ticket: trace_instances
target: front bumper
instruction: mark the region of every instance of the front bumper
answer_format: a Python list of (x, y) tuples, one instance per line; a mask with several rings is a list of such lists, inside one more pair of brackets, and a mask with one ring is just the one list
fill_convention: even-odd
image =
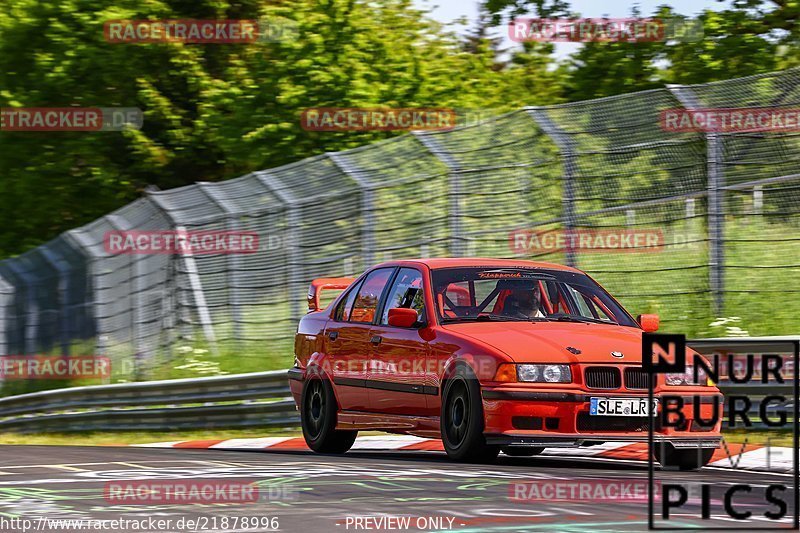
[[(648, 417), (589, 416), (591, 397), (626, 398), (647, 398), (647, 392), (633, 393), (627, 390), (590, 392), (579, 390), (533, 390), (529, 388), (483, 387), (482, 392), (485, 420), (485, 435), (489, 444), (514, 446), (576, 447), (616, 441), (633, 442), (648, 442)], [(722, 395), (716, 390), (697, 392), (659, 392), (653, 395), (659, 400), (659, 412), (656, 416), (653, 433), (653, 442), (667, 442), (678, 448), (718, 448), (721, 439), (720, 432), (722, 420)], [(660, 413), (664, 399), (681, 396), (685, 402), (681, 412), (686, 419), (677, 427), (662, 427)], [(696, 421), (697, 414), (705, 420), (714, 419), (716, 402), (716, 423), (711, 426)], [(700, 413), (695, 412), (695, 395)]]
[[(492, 445), (518, 447), (572, 448), (593, 446), (607, 442), (625, 442), (648, 443), (648, 435), (628, 435), (624, 436), (616, 435), (592, 435), (590, 439), (586, 436), (568, 435), (532, 436), (507, 434), (499, 435), (495, 434), (484, 434), (487, 444)], [(674, 436), (654, 434), (653, 443), (658, 444), (663, 442), (670, 444), (676, 448), (706, 448), (717, 449), (722, 441), (720, 436), (710, 436), (685, 438)]]

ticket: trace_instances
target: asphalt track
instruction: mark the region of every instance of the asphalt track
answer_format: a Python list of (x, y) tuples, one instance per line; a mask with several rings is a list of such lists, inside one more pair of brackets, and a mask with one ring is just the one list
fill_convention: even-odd
[[(646, 483), (648, 472), (646, 462), (555, 457), (513, 458), (502, 456), (492, 465), (464, 465), (451, 462), (438, 452), (352, 452), (342, 456), (322, 456), (301, 452), (232, 451), (106, 447), (1, 446), (0, 453), (0, 531), (100, 531), (91, 520), (124, 519), (143, 521), (139, 528), (115, 528), (120, 532), (265, 531), (309, 532), (399, 530), (375, 529), (376, 523), (363, 522), (357, 528), (354, 517), (412, 516), (410, 531), (547, 531), (562, 532), (647, 531), (648, 522), (647, 501), (520, 501), (511, 498), (513, 483), (579, 480)], [(666, 523), (658, 519), (656, 525), (678, 529), (743, 528), (753, 531), (792, 527), (793, 500), (793, 476), (708, 468), (696, 473), (655, 470), (656, 479), (664, 483), (713, 485), (709, 520), (700, 520), (700, 489), (693, 490), (686, 505)], [(104, 499), (104, 487), (110, 481), (158, 479), (253, 480), (264, 493), (260, 501), (241, 504), (114, 504)], [(763, 488), (773, 482), (790, 487), (782, 497), (789, 503), (789, 514), (784, 521), (772, 521), (760, 515), (776, 508), (764, 502)], [(737, 510), (750, 510), (758, 520), (737, 521), (726, 517), (720, 491), (735, 484), (748, 484), (754, 487), (750, 494), (738, 493), (735, 499)], [(146, 519), (172, 520), (171, 527), (146, 527)], [(83, 519), (79, 526), (51, 521), (64, 519)], [(260, 527), (274, 516), (280, 529)], [(433, 516), (442, 520), (440, 527), (424, 522)], [(282, 491), (267, 496), (266, 488), (283, 487)], [(247, 516), (252, 522), (232, 522)], [(199, 520), (189, 528), (186, 519)]]

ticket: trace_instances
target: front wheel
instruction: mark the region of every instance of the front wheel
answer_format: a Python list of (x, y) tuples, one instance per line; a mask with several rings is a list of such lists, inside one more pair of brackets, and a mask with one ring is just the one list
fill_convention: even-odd
[(458, 461), (469, 462), (489, 462), (494, 460), (499, 453), (499, 446), (488, 446), (483, 434), (484, 426), (484, 416), (478, 380), (470, 370), (460, 368), (452, 378), (447, 380), (443, 394), (440, 420), (442, 437), (445, 450), (450, 458)]
[(698, 470), (709, 463), (713, 455), (715, 450), (710, 448), (696, 449), (698, 448), (677, 449), (670, 444), (663, 445), (656, 443), (654, 453), (655, 457), (664, 468), (671, 469), (677, 469), (683, 471), (689, 471)]
[(319, 378), (312, 378), (305, 383), (302, 396), (301, 409), (301, 423), (304, 439), (311, 450), (320, 453), (343, 454), (351, 448), (357, 436), (357, 431), (336, 430), (337, 403), (330, 381)]

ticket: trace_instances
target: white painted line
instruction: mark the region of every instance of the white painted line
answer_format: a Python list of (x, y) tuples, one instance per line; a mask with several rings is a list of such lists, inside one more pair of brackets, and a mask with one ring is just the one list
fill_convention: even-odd
[(396, 450), (410, 445), (428, 441), (433, 439), (422, 438), (411, 436), (366, 436), (357, 439), (352, 448), (355, 450)]
[[(709, 464), (708, 466), (717, 469), (780, 473), (793, 471), (793, 452), (791, 448), (779, 447), (764, 448), (746, 451), (740, 455), (735, 445), (730, 448), (732, 459), (725, 458)], [(583, 448), (546, 448), (541, 456), (560, 457), (591, 458), (596, 461), (605, 461), (644, 464), (642, 461), (631, 458), (615, 458), (613, 451), (636, 443), (632, 442), (607, 442), (599, 445)], [(405, 435), (388, 435), (386, 436), (364, 436), (357, 439), (351, 449), (359, 451), (368, 450), (379, 451), (384, 450), (388, 451), (399, 450), (411, 445), (435, 441), (437, 440)], [(226, 440), (208, 447), (212, 449), (235, 451), (240, 450), (268, 449), (298, 437), (266, 437), (264, 438), (234, 439)], [(174, 441), (133, 445), (137, 447), (172, 448), (176, 445), (192, 441)], [(298, 446), (298, 450), (306, 448)]]
[(625, 447), (635, 443), (633, 442), (607, 442), (602, 444), (583, 448), (546, 448), (542, 453), (542, 455), (560, 456), (574, 456), (589, 457), (601, 454), (601, 453)]
[(731, 458), (727, 457), (709, 464), (715, 466), (731, 469), (754, 470), (766, 470), (769, 464), (769, 471), (780, 472), (791, 472), (793, 468), (793, 449), (784, 447), (766, 447), (755, 450), (746, 451), (740, 456), (735, 444), (730, 449)]
[(265, 449), (292, 439), (294, 437), (268, 437), (266, 438), (230, 439), (210, 446), (211, 449), (241, 449), (245, 450), (252, 449)]
[(187, 441), (172, 441), (170, 442), (164, 442), (141, 444), (136, 444), (130, 445), (134, 447), (153, 448), (171, 448), (178, 444)]

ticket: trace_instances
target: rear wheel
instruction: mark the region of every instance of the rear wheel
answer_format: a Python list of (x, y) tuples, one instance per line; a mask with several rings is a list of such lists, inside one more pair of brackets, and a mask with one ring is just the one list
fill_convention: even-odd
[(320, 378), (312, 378), (305, 383), (301, 405), (301, 424), (305, 440), (310, 449), (316, 452), (338, 454), (344, 453), (350, 449), (356, 439), (357, 431), (336, 430), (337, 403), (330, 382)]
[(478, 380), (471, 371), (462, 367), (457, 370), (455, 375), (447, 381), (443, 392), (441, 414), (440, 418), (442, 438), (445, 450), (450, 458), (458, 461), (469, 462), (489, 462), (494, 460), (499, 452), (499, 446), (488, 446), (483, 434), (484, 426), (484, 416)]
[(545, 447), (519, 447), (507, 446), (502, 448), (502, 452), (506, 455), (513, 457), (528, 457), (538, 455), (544, 451)]
[(677, 449), (670, 444), (662, 445), (656, 443), (654, 453), (655, 457), (664, 468), (671, 468), (686, 471), (698, 470), (709, 463), (715, 450), (710, 448), (696, 449), (698, 448)]

